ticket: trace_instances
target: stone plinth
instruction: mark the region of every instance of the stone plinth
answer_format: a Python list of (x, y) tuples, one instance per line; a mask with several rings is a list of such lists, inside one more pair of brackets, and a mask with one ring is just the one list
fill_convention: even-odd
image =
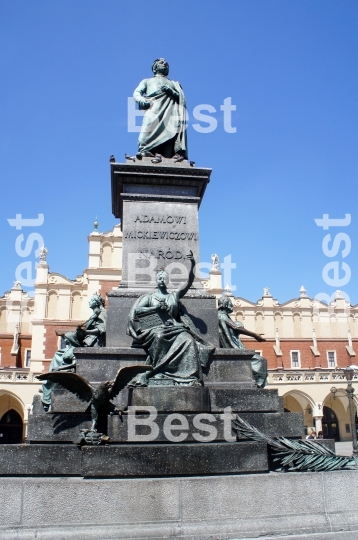
[[(132, 347), (133, 339), (126, 332), (128, 321), (128, 316), (131, 308), (141, 293), (133, 291), (129, 291), (123, 287), (108, 293), (108, 313), (107, 322), (106, 343), (108, 347)], [(205, 340), (211, 343), (214, 347), (219, 347), (218, 324), (218, 317), (215, 296), (207, 294), (203, 292), (198, 293), (189, 292), (181, 301), (199, 334)]]
[(177, 444), (173, 443), (149, 444), (129, 444), (98, 446), (85, 446), (49, 444), (11, 445), (0, 445), (0, 476), (37, 475), (54, 476), (113, 477), (139, 477), (189, 475), (201, 474), (205, 475), (229, 473), (230, 474), (246, 472), (264, 472), (268, 470), (268, 461), (266, 444), (259, 442), (246, 441), (238, 443), (217, 442), (198, 444)]
[[(98, 383), (107, 380), (113, 380), (118, 369), (125, 366), (145, 363), (147, 357), (145, 352), (142, 348), (120, 347), (105, 347), (103, 348), (79, 348), (75, 349), (75, 353), (77, 360), (77, 373), (94, 383)], [(256, 388), (251, 369), (251, 359), (255, 351), (247, 350), (241, 351), (233, 349), (223, 349), (217, 348), (210, 357), (209, 364), (203, 374), (204, 386), (213, 386), (224, 385), (229, 387), (252, 388)]]
[[(292, 438), (301, 438), (303, 430), (303, 422), (301, 413), (292, 413), (292, 416), (285, 413), (268, 413), (264, 414), (256, 413), (240, 413), (241, 417), (255, 427), (268, 436), (280, 436)], [(227, 435), (222, 414), (214, 413), (200, 415), (184, 412), (180, 414), (184, 416), (187, 422), (188, 428), (174, 432), (175, 437), (186, 433), (185, 442), (198, 442), (211, 434), (203, 428), (206, 424), (214, 427), (216, 431), (215, 436), (211, 435), (213, 441), (217, 442), (226, 440), (228, 434), (235, 440), (237, 439), (236, 433), (231, 429)], [(128, 443), (128, 415), (121, 416), (109, 416), (107, 433), (112, 443)], [(154, 423), (160, 428), (155, 442), (169, 442), (164, 429), (164, 422), (168, 419), (168, 414), (158, 414)], [(148, 434), (148, 427), (145, 425), (142, 426), (138, 424), (136, 427), (136, 435), (143, 436)], [(148, 418), (148, 416), (137, 414), (136, 417), (140, 419)], [(198, 427), (198, 419), (200, 422), (200, 430)], [(239, 439), (244, 440), (241, 436)]]
[(58, 540), (62, 539), (81, 540), (88, 537), (92, 540), (183, 538), (187, 540), (227, 540), (231, 539), (285, 537), (297, 539), (295, 535), (305, 535), (301, 540), (305, 540), (317, 533), (317, 540), (355, 540), (358, 536), (358, 471), (339, 471), (323, 473), (294, 473), (246, 474), (223, 476), (121, 479), (46, 478), (0, 478), (0, 495), (4, 501), (0, 518), (0, 535), (3, 540)]
[(130, 393), (129, 405), (139, 407), (154, 407), (158, 413), (163, 412), (169, 413), (172, 412), (210, 412), (210, 398), (209, 389), (205, 387), (195, 387), (161, 386), (155, 387), (133, 388)]
[[(186, 163), (174, 164), (172, 161), (166, 164), (152, 164), (150, 159), (145, 158), (138, 163), (111, 163), (112, 193), (112, 210), (115, 217), (121, 218), (123, 237), (123, 263), (121, 287), (144, 289), (155, 287), (155, 270), (162, 266), (167, 270), (173, 283), (180, 283), (186, 279), (191, 264), (185, 258), (191, 249), (197, 262), (199, 262), (198, 209), (211, 175), (211, 169), (195, 168)], [(200, 281), (196, 279), (195, 286), (201, 289)]]
[(92, 423), (90, 415), (86, 414), (48, 414), (29, 415), (27, 437), (28, 441), (32, 443), (44, 443), (48, 442), (67, 443), (71, 443), (78, 438), (78, 435), (81, 429), (90, 429)]

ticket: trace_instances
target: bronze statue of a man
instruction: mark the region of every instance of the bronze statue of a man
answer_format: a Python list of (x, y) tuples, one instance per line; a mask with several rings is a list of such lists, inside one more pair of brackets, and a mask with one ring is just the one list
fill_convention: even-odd
[(151, 67), (155, 77), (142, 80), (134, 92), (133, 97), (138, 104), (140, 110), (146, 110), (143, 120), (141, 131), (139, 137), (137, 158), (147, 156), (152, 157), (158, 154), (166, 158), (173, 158), (177, 161), (187, 160), (186, 109), (185, 97), (180, 84), (168, 78), (169, 68), (168, 62), (163, 58), (156, 59)]

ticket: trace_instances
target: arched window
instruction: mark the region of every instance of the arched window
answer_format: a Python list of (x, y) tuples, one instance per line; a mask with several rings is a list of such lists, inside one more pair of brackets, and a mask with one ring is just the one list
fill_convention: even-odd
[(275, 322), (275, 329), (278, 328), (279, 336), (282, 337), (282, 314), (278, 312), (276, 312), (274, 316)]
[(101, 267), (107, 268), (111, 268), (112, 264), (112, 245), (109, 243), (105, 243), (107, 244), (102, 244), (101, 249)]
[(48, 293), (47, 313), (47, 318), (50, 319), (56, 319), (57, 317), (57, 310), (58, 296), (56, 291), (52, 291)]
[(78, 290), (72, 294), (71, 301), (71, 318), (76, 320), (80, 320), (81, 318), (82, 299), (81, 294)]
[(15, 410), (11, 409), (3, 415), (0, 421), (0, 444), (18, 444), (22, 442), (23, 424), (21, 417)]

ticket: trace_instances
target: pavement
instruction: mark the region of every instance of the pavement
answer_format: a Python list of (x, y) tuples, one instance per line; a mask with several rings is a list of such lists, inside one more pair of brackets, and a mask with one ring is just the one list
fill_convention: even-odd
[(319, 533), (298, 535), (280, 536), (262, 536), (254, 538), (238, 538), (234, 540), (358, 540), (358, 531), (341, 531), (339, 532)]

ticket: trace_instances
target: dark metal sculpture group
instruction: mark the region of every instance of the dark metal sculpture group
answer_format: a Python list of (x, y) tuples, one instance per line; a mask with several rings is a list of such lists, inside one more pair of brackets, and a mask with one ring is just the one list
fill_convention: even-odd
[[(49, 372), (38, 377), (43, 383), (42, 402), (46, 411), (51, 412), (51, 393), (55, 385), (60, 385), (88, 405), (92, 421), (91, 429), (80, 430), (78, 444), (98, 445), (108, 442), (106, 435), (97, 432), (98, 422), (101, 415), (124, 413), (116, 407), (112, 401), (125, 387), (133, 388), (149, 386), (203, 386), (203, 370), (208, 367), (209, 359), (216, 347), (204, 340), (182, 305), (181, 300), (193, 285), (195, 261), (191, 251), (186, 257), (191, 262), (187, 281), (171, 293), (167, 289), (168, 274), (162, 269), (157, 272), (157, 290), (141, 295), (131, 308), (128, 321), (127, 334), (133, 338), (133, 345), (144, 349), (147, 355), (146, 365), (133, 365), (119, 369), (114, 380), (101, 382), (97, 387), (76, 372), (75, 347), (101, 347), (105, 346), (106, 324), (106, 312), (103, 299), (97, 294), (92, 296), (89, 305), (93, 312), (90, 318), (73, 332), (68, 332), (63, 337), (67, 348), (57, 350), (52, 360)], [(137, 157), (125, 156), (130, 160), (152, 158), (152, 163), (160, 163), (164, 157), (179, 162), (188, 158), (187, 151), (185, 97), (180, 84), (169, 79), (169, 66), (165, 59), (161, 58), (154, 61), (152, 68), (154, 76), (141, 81), (134, 93), (134, 98), (145, 113), (138, 143)], [(352, 459), (339, 456), (322, 446), (305, 441), (269, 437), (238, 416), (231, 424), (239, 437), (264, 442), (270, 446), (275, 470), (314, 471), (357, 468), (356, 462)], [(264, 337), (246, 329), (242, 323), (232, 320), (233, 305), (228, 295), (218, 299), (218, 322), (220, 346), (226, 349), (247, 350), (240, 338), (241, 334), (252, 337), (259, 342), (265, 341)], [(258, 388), (264, 389), (267, 381), (267, 360), (256, 353), (251, 360), (253, 378)], [(214, 267), (218, 268), (218, 257), (213, 255)]]

